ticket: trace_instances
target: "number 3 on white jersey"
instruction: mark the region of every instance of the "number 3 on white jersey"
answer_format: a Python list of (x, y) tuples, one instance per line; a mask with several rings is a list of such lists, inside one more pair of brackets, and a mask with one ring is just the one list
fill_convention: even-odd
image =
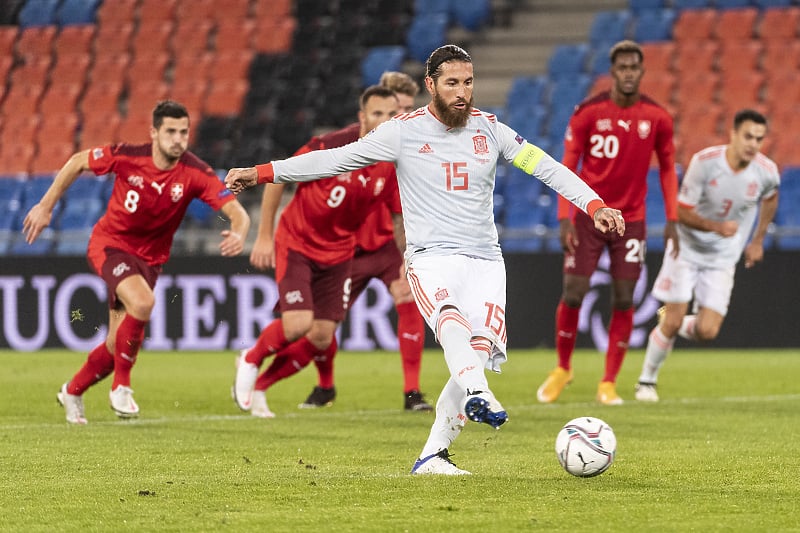
[(334, 208), (338, 207), (344, 200), (346, 195), (346, 191), (345, 187), (341, 185), (337, 185), (331, 190), (330, 195), (326, 202), (329, 207)]
[(598, 158), (615, 159), (619, 152), (619, 140), (617, 136), (613, 135), (604, 136), (599, 134), (595, 134), (590, 137), (590, 143), (591, 145), (590, 154), (594, 157)]

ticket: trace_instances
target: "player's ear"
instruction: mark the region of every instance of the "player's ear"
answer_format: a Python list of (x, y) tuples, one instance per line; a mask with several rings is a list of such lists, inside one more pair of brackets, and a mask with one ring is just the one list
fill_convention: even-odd
[(426, 88), (430, 95), (433, 96), (434, 92), (435, 80), (429, 76), (428, 76), (426, 77), (425, 78), (425, 82)]
[(151, 140), (155, 140), (157, 139), (158, 131), (155, 127), (151, 126), (150, 129), (150, 134)]

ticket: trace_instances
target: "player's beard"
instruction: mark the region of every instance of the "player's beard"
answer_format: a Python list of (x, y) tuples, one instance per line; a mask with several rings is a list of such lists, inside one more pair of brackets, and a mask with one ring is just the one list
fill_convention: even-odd
[(461, 128), (465, 127), (473, 109), (473, 100), (472, 96), (469, 101), (460, 99), (453, 103), (464, 102), (468, 105), (462, 110), (456, 109), (446, 103), (437, 92), (433, 96), (433, 107), (438, 117), (444, 124), (450, 128)]
[(159, 145), (159, 150), (163, 158), (171, 165), (176, 163), (181, 157), (185, 151), (182, 146), (172, 147), (173, 149), (167, 148), (166, 150), (164, 146)]

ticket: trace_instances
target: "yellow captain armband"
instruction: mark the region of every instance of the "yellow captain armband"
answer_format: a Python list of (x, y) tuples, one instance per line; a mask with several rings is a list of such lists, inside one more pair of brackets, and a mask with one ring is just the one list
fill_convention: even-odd
[(514, 159), (512, 163), (514, 166), (529, 174), (533, 174), (534, 170), (542, 158), (545, 154), (545, 152), (536, 146), (531, 144), (526, 141), (521, 150)]

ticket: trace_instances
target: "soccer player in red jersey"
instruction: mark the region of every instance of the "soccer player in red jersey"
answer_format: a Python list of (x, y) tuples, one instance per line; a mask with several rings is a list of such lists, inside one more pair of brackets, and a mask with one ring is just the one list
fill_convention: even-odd
[(241, 254), (250, 222), (245, 210), (206, 163), (188, 151), (189, 117), (185, 106), (173, 101), (161, 101), (154, 107), (150, 144), (116, 144), (85, 150), (72, 155), (55, 177), (53, 184), (23, 220), (23, 231), (28, 243), (32, 243), (51, 222), (53, 208), (69, 187), (82, 172), (91, 171), (98, 175), (115, 173), (114, 188), (105, 213), (95, 225), (89, 242), (87, 256), (91, 267), (106, 283), (108, 288), (109, 324), (106, 340), (91, 351), (85, 364), (59, 391), (57, 399), (65, 409), (67, 422), (86, 425), (82, 395), (87, 389), (113, 372), (114, 376), (110, 394), (111, 407), (120, 418), (137, 417), (139, 410), (130, 387), (130, 375), (144, 336), (144, 331), (155, 303), (153, 290), (163, 265), (168, 259), (173, 238), (192, 200), (198, 198), (231, 219), (231, 228), (222, 232), (221, 255), (228, 257)]
[[(356, 244), (356, 232), (374, 210), (383, 209), (392, 213), (399, 228), (401, 210), (394, 166), (389, 163), (376, 163), (359, 170), (327, 179), (299, 185), (294, 196), (282, 213), (273, 239), (274, 214), (280, 201), (282, 187), (272, 186), (265, 191), (258, 240), (251, 256), (251, 263), (258, 268), (275, 267), (279, 291), (278, 308), (282, 315), (263, 330), (254, 347), (240, 354), (234, 389), (234, 399), (241, 409), (260, 417), (269, 418), (274, 416), (267, 406), (265, 392), (272, 384), (297, 372), (313, 360), (321, 360), (323, 368), (331, 362), (336, 352), (335, 331), (345, 314), (352, 297), (352, 267)], [(398, 99), (390, 89), (372, 85), (361, 96), (359, 119), (359, 136), (363, 136), (379, 124), (397, 113)], [(310, 151), (329, 141), (340, 147), (352, 139), (351, 127), (308, 143)], [(258, 371), (265, 357), (281, 353), (260, 377)], [(332, 366), (330, 366), (330, 388), (332, 392)], [(394, 274), (399, 276), (399, 263)]]
[(597, 399), (602, 404), (615, 405), (623, 403), (616, 391), (616, 379), (626, 353), (633, 324), (633, 294), (644, 261), (646, 233), (645, 216), (645, 199), (647, 191), (647, 175), (652, 153), (656, 153), (659, 163), (661, 187), (666, 211), (665, 242), (672, 241), (674, 255), (678, 251), (677, 220), (677, 178), (674, 165), (673, 124), (670, 113), (638, 90), (644, 71), (642, 50), (634, 41), (620, 41), (610, 50), (612, 89), (580, 103), (572, 115), (565, 137), (564, 165), (577, 172), (581, 162), (580, 177), (611, 206), (622, 211), (626, 224), (625, 236), (595, 231), (592, 220), (577, 209), (571, 213), (571, 204), (559, 196), (558, 213), (561, 241), (564, 252), (563, 291), (556, 313), (556, 348), (559, 363), (537, 391), (538, 401), (546, 403), (555, 401), (572, 378), (571, 360), (576, 340), (581, 303), (590, 288), (590, 277), (595, 270), (603, 249), (608, 249), (612, 281), (612, 309), (604, 375), (598, 387)]
[[(404, 270), (402, 255), (395, 242), (392, 215), (388, 209), (382, 207), (370, 212), (356, 235), (356, 250), (352, 267), (351, 301), (356, 301), (371, 279), (376, 278), (382, 280), (394, 299), (397, 315), (397, 334), (404, 378), (404, 409), (411, 411), (433, 411), (432, 406), (426, 402), (420, 390), (419, 379), (421, 360), (425, 339), (425, 323), (415, 304)], [(261, 269), (273, 267), (274, 260), (272, 239), (275, 218), (283, 185), (265, 188), (261, 214), (262, 222), (251, 258), (251, 263)], [(300, 407), (312, 408), (330, 405), (336, 396), (333, 371), (333, 358), (319, 356), (313, 359), (319, 374), (318, 384)], [(379, 84), (392, 90), (397, 95), (399, 112), (406, 113), (414, 111), (414, 99), (420, 88), (409, 75), (401, 72), (383, 72)], [(358, 140), (362, 128), (359, 121), (337, 131), (313, 138), (294, 155), (316, 150), (341, 146)], [(304, 354), (291, 355), (291, 348), (288, 354), (282, 352), (276, 355), (274, 366), (288, 364), (281, 359), (286, 355), (294, 356), (294, 368), (302, 368), (307, 361)], [(371, 109), (374, 116), (361, 118), (369, 122), (369, 130), (391, 117), (378, 109)], [(264, 375), (273, 373), (268, 369)]]

